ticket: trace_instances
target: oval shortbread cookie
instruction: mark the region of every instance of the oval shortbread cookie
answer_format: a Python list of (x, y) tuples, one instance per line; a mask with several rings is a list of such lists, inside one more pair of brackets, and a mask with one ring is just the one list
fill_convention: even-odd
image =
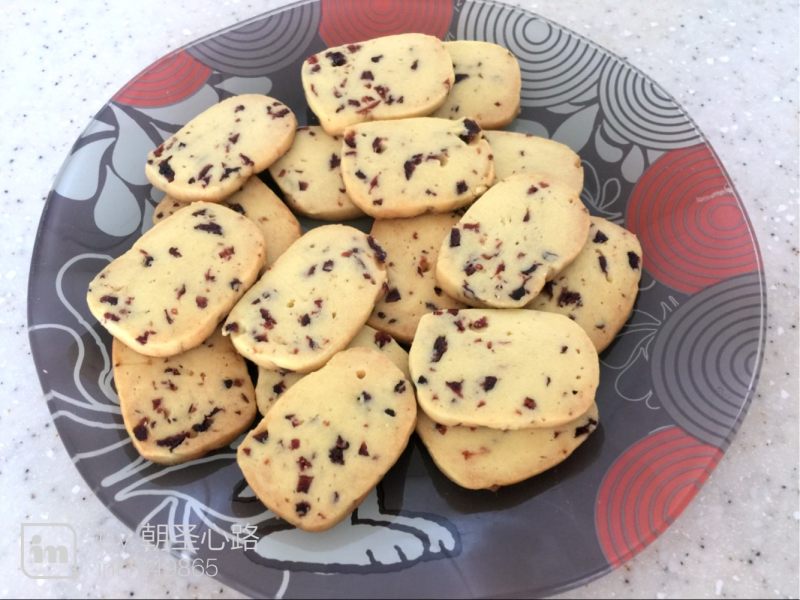
[(317, 369), (348, 344), (366, 322), (377, 298), (385, 291), (386, 271), (383, 263), (384, 253), (371, 237), (351, 227), (342, 225), (326, 225), (312, 230), (296, 241), (241, 299), (229, 314), (224, 331), (230, 334), (237, 351), (262, 367), (308, 372)]
[(524, 306), (537, 295), (545, 283), (574, 259), (586, 242), (590, 221), (588, 212), (575, 193), (548, 178), (520, 175), (499, 183), (470, 207), (442, 243), (436, 266), (436, 280), (447, 294), (469, 305), (511, 308)]
[(301, 529), (315, 531), (328, 529), (351, 513), (400, 456), (407, 444), (416, 421), (416, 405), (413, 388), (401, 372), (385, 355), (373, 349), (353, 348), (336, 355), (320, 370), (305, 377), (283, 395), (257, 427), (250, 432), (238, 448), (237, 461), (249, 485), (258, 498), (275, 513)]
[[(262, 415), (266, 415), (270, 408), (284, 392), (306, 375), (302, 373), (296, 373), (280, 369), (267, 369), (259, 366), (257, 384), (255, 390), (258, 410)], [(388, 334), (365, 325), (353, 339), (347, 347), (351, 348), (356, 347), (375, 348), (385, 354), (403, 373), (406, 378), (410, 380), (410, 374), (408, 368), (408, 353)]]
[(529, 308), (567, 315), (585, 330), (599, 352), (608, 346), (627, 320), (633, 308), (642, 271), (642, 250), (636, 235), (600, 217), (592, 217), (588, 241), (576, 259), (556, 277), (545, 285), (542, 292), (529, 304)]
[(144, 458), (161, 464), (173, 464), (193, 459), (230, 443), (253, 422), (256, 410), (255, 394), (244, 360), (235, 351), (229, 340), (217, 332), (199, 346), (173, 357), (157, 358), (139, 354), (115, 339), (112, 348), (114, 378), (123, 419), (134, 446)]
[(433, 36), (415, 33), (409, 33), (378, 38), (359, 43), (330, 48), (306, 58), (301, 69), (301, 77), (307, 103), (319, 119), (323, 128), (331, 135), (341, 134), (347, 126), (372, 120), (400, 119), (430, 114), (444, 102), (454, 79), (452, 61), (442, 42)]
[(229, 98), (211, 107), (193, 119), (172, 136), (148, 154), (145, 169), (146, 178), (157, 188), (181, 201), (219, 201), (238, 190), (251, 175), (265, 169), (286, 152), (293, 140), (297, 124), (295, 116), (285, 104), (271, 97), (255, 94), (246, 94)]
[(597, 405), (593, 402), (588, 411), (582, 415), (560, 426), (503, 431), (484, 427), (446, 426), (431, 420), (423, 411), (419, 411), (416, 430), (438, 468), (453, 482), (467, 489), (495, 489), (523, 481), (557, 465), (567, 459), (589, 436), (597, 427), (599, 419)]
[(419, 320), (423, 314), (439, 309), (464, 308), (464, 304), (447, 296), (435, 281), (435, 267), (441, 242), (449, 233), (451, 228), (458, 222), (460, 215), (456, 213), (419, 215), (408, 219), (375, 220), (370, 233), (387, 253), (386, 262), (389, 290), (385, 296), (377, 302), (369, 321), (370, 325), (387, 332), (399, 340), (410, 343), (413, 339)]
[(485, 131), (484, 134), (492, 149), (497, 180), (502, 180), (517, 174), (529, 174), (542, 175), (568, 187), (578, 195), (582, 192), (584, 175), (580, 157), (570, 148), (564, 144), (555, 141), (525, 133), (506, 131)]
[(490, 146), (484, 139), (477, 124), (471, 120), (450, 121), (446, 119), (418, 118), (399, 121), (386, 121), (361, 124), (347, 129), (343, 137), (342, 162), (341, 167), (345, 186), (352, 201), (366, 213), (377, 218), (411, 217), (428, 212), (447, 212), (468, 204), (488, 189), (495, 179)]
[[(254, 176), (249, 179), (241, 189), (219, 203), (247, 217), (257, 225), (264, 236), (267, 250), (266, 267), (269, 268), (286, 249), (301, 236), (300, 224), (292, 213), (266, 184)], [(166, 195), (154, 209), (153, 222), (158, 223), (187, 205)]]
[(105, 267), (90, 283), (87, 295), (87, 304), (93, 315), (112, 335), (140, 353), (152, 356), (170, 356), (197, 346), (210, 335), (230, 309), (255, 280), (265, 261), (265, 246), (262, 233), (252, 221), (223, 206), (202, 202), (189, 205), (148, 231), (133, 244), (132, 248)]
[(484, 129), (497, 129), (506, 126), (516, 117), (520, 110), (521, 80), (520, 66), (515, 56), (506, 48), (489, 42), (466, 40), (445, 42), (445, 47), (452, 59), (454, 71), (454, 84), (445, 102), (432, 116), (453, 119), (468, 117), (474, 120)]
[(296, 212), (310, 217), (324, 220), (353, 219), (364, 214), (348, 197), (341, 174), (340, 159), (342, 145), (341, 137), (328, 135), (320, 126), (300, 127), (288, 152), (270, 167), (270, 173), (284, 194), (287, 202)]
[(437, 312), (422, 316), (410, 353), (409, 364), (421, 408), (435, 421), (447, 425), (483, 426), (500, 429), (517, 429), (531, 427), (552, 427), (568, 422), (587, 411), (594, 399), (599, 377), (599, 364), (597, 354), (589, 338), (579, 326), (563, 315), (520, 309), (465, 309), (460, 311)]

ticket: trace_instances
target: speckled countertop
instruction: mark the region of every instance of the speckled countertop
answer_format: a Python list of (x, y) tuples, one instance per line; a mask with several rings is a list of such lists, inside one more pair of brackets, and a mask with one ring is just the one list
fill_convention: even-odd
[[(798, 597), (798, 237), (798, 8), (796, 2), (781, 0), (764, 6), (745, 1), (677, 0), (655, 3), (625, 2), (522, 2), (518, 3), (584, 35), (632, 62), (677, 98), (706, 135), (731, 176), (751, 218), (765, 260), (769, 302), (765, 358), (755, 399), (730, 449), (701, 492), (668, 531), (627, 565), (571, 593), (569, 597)], [(51, 423), (31, 359), (26, 330), (26, 282), (34, 236), (47, 192), (68, 150), (97, 109), (130, 78), (165, 53), (208, 33), (258, 14), (283, 2), (158, 1), (114, 2), (63, 0), (50, 3), (14, 2), (5, 5), (0, 27), (0, 113), (3, 126), (0, 147), (2, 226), (0, 280), (0, 472), (0, 597), (151, 597), (238, 597), (238, 593), (211, 579), (199, 576), (174, 578), (163, 554), (164, 566), (142, 575), (136, 566), (151, 562), (152, 553), (102, 506), (80, 478)], [(21, 523), (69, 521), (77, 532), (82, 570), (77, 580), (30, 580), (20, 571), (19, 546)], [(114, 577), (103, 576), (99, 565), (114, 565)]]

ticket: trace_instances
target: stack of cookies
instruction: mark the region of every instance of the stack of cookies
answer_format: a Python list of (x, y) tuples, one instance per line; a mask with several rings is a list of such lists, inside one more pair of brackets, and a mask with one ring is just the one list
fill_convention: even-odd
[[(89, 309), (114, 337), (114, 375), (127, 430), (141, 456), (166, 465), (189, 460), (229, 444), (252, 425), (257, 409), (263, 418), (238, 444), (238, 463), (252, 490), (266, 506), (297, 527), (312, 531), (328, 529), (347, 516), (399, 458), (415, 429), (443, 474), (467, 489), (493, 489), (529, 478), (565, 460), (597, 426), (598, 355), (613, 339), (632, 311), (641, 272), (641, 249), (633, 233), (588, 213), (580, 200), (583, 178), (580, 157), (558, 142), (503, 130), (519, 113), (520, 69), (512, 53), (494, 44), (468, 41), (443, 43), (430, 35), (402, 34), (327, 49), (306, 59), (300, 73), (307, 102), (321, 125), (298, 128), (294, 112), (277, 99), (254, 94), (231, 97), (200, 114), (148, 155), (144, 171), (153, 185), (168, 194), (154, 212), (155, 226), (93, 279), (88, 292)], [(367, 215), (374, 219), (370, 234), (337, 222)], [(302, 233), (296, 215), (334, 222)], [(255, 387), (248, 374), (247, 360), (259, 368)], [(281, 197), (255, 175), (268, 173)]]

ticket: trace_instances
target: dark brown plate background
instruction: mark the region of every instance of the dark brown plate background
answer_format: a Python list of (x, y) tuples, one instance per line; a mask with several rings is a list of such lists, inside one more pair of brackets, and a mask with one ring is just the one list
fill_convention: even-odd
[[(748, 218), (722, 166), (689, 117), (664, 90), (628, 64), (577, 35), (521, 9), (482, 0), (385, 1), (317, 0), (296, 4), (217, 33), (159, 60), (119, 91), (94, 118), (71, 151), (47, 201), (33, 254), (29, 293), (30, 341), (50, 410), (69, 454), (91, 488), (118, 518), (145, 537), (155, 530), (185, 533), (167, 544), (174, 553), (216, 561), (221, 580), (251, 595), (361, 597), (546, 595), (574, 587), (619, 566), (654, 540), (690, 502), (728, 446), (749, 405), (762, 359), (766, 296), (760, 255)], [(324, 535), (308, 535), (290, 528), (253, 500), (235, 464), (235, 445), (182, 466), (163, 468), (140, 459), (126, 436), (112, 383), (109, 336), (89, 314), (84, 297), (89, 280), (111, 259), (123, 253), (150, 224), (153, 207), (162, 196), (143, 178), (144, 155), (203, 109), (235, 93), (264, 92), (289, 104), (302, 124), (317, 122), (305, 105), (299, 77), (301, 60), (325, 47), (404, 31), (420, 31), (448, 39), (481, 39), (507, 46), (519, 59), (523, 73), (522, 112), (511, 128), (563, 141), (582, 155), (586, 179), (582, 198), (591, 212), (624, 225), (639, 235), (644, 251), (644, 273), (635, 312), (616, 342), (601, 355), (600, 428), (567, 462), (534, 479), (494, 493), (464, 491), (441, 476), (417, 438), (378, 488), (348, 521)], [(248, 537), (245, 550), (236, 538)]]

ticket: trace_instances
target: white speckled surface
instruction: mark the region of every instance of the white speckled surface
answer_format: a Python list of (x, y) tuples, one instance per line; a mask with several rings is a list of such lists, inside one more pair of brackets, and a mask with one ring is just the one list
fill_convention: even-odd
[[(765, 261), (768, 290), (768, 336), (758, 392), (739, 433), (721, 463), (687, 510), (663, 536), (621, 569), (570, 593), (569, 597), (798, 597), (798, 263), (798, 4), (780, 0), (761, 8), (745, 1), (677, 0), (657, 4), (626, 1), (611, 3), (517, 2), (582, 34), (631, 61), (675, 96), (704, 132), (730, 174), (753, 222)], [(0, 205), (3, 210), (0, 277), (0, 477), (0, 597), (240, 596), (209, 577), (172, 577), (173, 559), (161, 554), (154, 565), (153, 556), (90, 492), (72, 465), (54, 429), (31, 360), (26, 331), (26, 282), (33, 242), (44, 199), (69, 148), (97, 109), (132, 76), (167, 52), (201, 36), (260, 13), (284, 2), (155, 1), (115, 2), (64, 0), (52, 3), (6, 2), (0, 25), (0, 113), (4, 130), (0, 139)], [(31, 580), (20, 572), (19, 539), (22, 522), (70, 522), (78, 533), (80, 574), (73, 580)]]

